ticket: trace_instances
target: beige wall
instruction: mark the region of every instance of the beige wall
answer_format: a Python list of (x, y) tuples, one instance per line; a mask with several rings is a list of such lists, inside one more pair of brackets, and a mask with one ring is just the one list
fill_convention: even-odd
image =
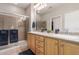
[(31, 5), (29, 5), (25, 10), (25, 14), (28, 16), (31, 16)]
[(28, 26), (29, 24), (29, 32), (31, 29), (31, 5), (29, 5), (25, 11), (26, 16), (29, 16), (29, 19), (26, 20), (30, 20), (27, 22), (29, 22)]

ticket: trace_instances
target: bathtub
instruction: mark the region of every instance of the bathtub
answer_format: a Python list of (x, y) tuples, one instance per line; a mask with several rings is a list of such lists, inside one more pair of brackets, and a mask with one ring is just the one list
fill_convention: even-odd
[(9, 44), (4, 46), (0, 46), (0, 55), (17, 55), (21, 52), (27, 49), (27, 42), (25, 40), (21, 40), (23, 41), (20, 41), (16, 43)]

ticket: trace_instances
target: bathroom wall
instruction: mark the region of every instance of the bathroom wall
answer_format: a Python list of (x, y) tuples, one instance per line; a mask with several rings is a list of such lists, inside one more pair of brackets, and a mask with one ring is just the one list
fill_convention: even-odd
[(30, 4), (26, 10), (27, 11), (25, 11), (27, 16), (29, 16), (29, 31), (33, 31), (37, 28), (32, 28), (32, 23), (36, 21), (36, 12), (34, 8), (34, 4)]
[(27, 8), (26, 10), (25, 8), (25, 12), (26, 16), (29, 16), (28, 21), (29, 19), (28, 23), (29, 21), (28, 25), (29, 27), (29, 31), (31, 31), (31, 6), (30, 4)]
[(64, 23), (64, 27), (68, 32), (72, 32), (79, 33), (79, 25), (78, 27), (79, 23), (79, 10), (77, 11), (73, 11), (75, 12), (68, 13), (63, 16), (65, 17), (64, 20), (65, 20)]

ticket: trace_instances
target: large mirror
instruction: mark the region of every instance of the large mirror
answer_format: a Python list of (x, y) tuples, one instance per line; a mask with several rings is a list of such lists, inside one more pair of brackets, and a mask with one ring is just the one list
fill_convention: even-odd
[[(79, 34), (79, 3), (73, 3), (75, 4), (71, 3), (62, 3), (64, 4), (58, 3), (48, 3), (46, 7), (44, 8), (39, 9), (41, 10), (37, 10), (36, 15), (37, 26), (37, 30), (46, 29), (46, 31), (48, 31), (56, 33), (62, 33), (75, 34)], [(39, 25), (40, 23), (40, 27)], [(46, 23), (43, 23), (44, 22)]]

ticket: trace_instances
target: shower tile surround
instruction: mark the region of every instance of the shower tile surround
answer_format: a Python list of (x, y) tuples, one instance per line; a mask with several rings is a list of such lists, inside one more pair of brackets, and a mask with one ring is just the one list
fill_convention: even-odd
[[(13, 29), (18, 29), (18, 34), (19, 40), (24, 40), (24, 32), (25, 34), (24, 29), (24, 23), (23, 22), (19, 23), (21, 26), (18, 25), (18, 20), (21, 18), (7, 16), (5, 15), (0, 15), (0, 28), (1, 30), (4, 29), (8, 30)], [(20, 35), (21, 33), (21, 37)]]

